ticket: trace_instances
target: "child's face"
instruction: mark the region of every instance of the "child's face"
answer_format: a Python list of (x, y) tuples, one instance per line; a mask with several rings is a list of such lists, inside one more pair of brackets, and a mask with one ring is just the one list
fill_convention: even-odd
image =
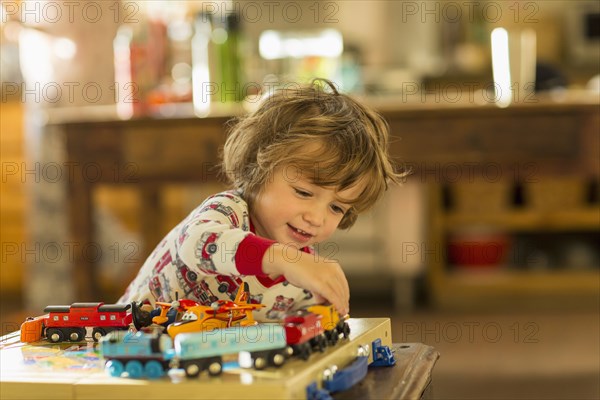
[(334, 188), (318, 186), (305, 177), (297, 173), (296, 169), (291, 167), (275, 169), (273, 176), (258, 195), (250, 212), (257, 235), (299, 248), (305, 247), (327, 240), (335, 231), (345, 213), (350, 207), (347, 201), (357, 198), (362, 191), (364, 185), (355, 185), (348, 189), (337, 192)]

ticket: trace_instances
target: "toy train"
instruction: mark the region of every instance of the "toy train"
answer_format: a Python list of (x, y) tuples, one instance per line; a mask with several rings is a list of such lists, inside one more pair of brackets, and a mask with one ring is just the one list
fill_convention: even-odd
[(350, 330), (349, 325), (341, 318), (333, 306), (314, 305), (304, 310), (299, 310), (287, 316), (284, 320), (284, 326), (286, 333), (287, 343), (293, 350), (294, 355), (298, 355), (305, 360), (309, 358), (313, 348), (317, 348), (321, 352), (329, 345), (335, 345), (342, 334), (345, 339), (349, 336)]
[[(248, 284), (240, 285), (235, 301), (219, 300), (207, 307), (190, 300), (177, 300), (171, 303), (157, 303), (159, 314), (153, 318), (143, 314), (138, 304), (73, 303), (69, 306), (49, 306), (44, 309), (45, 315), (28, 319), (21, 325), (21, 341), (27, 343), (44, 339), (54, 343), (65, 341), (77, 342), (85, 339), (88, 328), (94, 341), (101, 341), (100, 351), (107, 360), (106, 369), (111, 376), (119, 376), (126, 371), (131, 378), (145, 376), (152, 378), (162, 376), (165, 370), (171, 367), (182, 368), (188, 376), (196, 376), (206, 369), (210, 375), (219, 375), (222, 369), (223, 356), (237, 354), (241, 366), (262, 369), (268, 366), (281, 366), (289, 356), (296, 355), (303, 359), (308, 359), (315, 348), (322, 352), (326, 347), (335, 345), (341, 336), (348, 338), (350, 327), (331, 305), (316, 305), (288, 314), (282, 324), (257, 324), (252, 315), (252, 311), (265, 305), (248, 303)], [(147, 324), (160, 324), (166, 325), (168, 336), (143, 332)], [(179, 321), (168, 323), (168, 313), (173, 310), (184, 313)], [(138, 329), (137, 333), (127, 332), (132, 324)]]
[(107, 361), (105, 368), (109, 375), (117, 377), (126, 371), (130, 378), (157, 378), (163, 375), (168, 368), (183, 368), (187, 377), (196, 377), (205, 370), (212, 376), (220, 375), (223, 367), (223, 357), (237, 354), (240, 366), (247, 368), (263, 369), (269, 366), (280, 367), (292, 353), (287, 345), (283, 326), (276, 324), (260, 324), (247, 327), (237, 326), (226, 328), (178, 335), (173, 342), (167, 335), (141, 332), (133, 333), (112, 332), (100, 340), (100, 353)]
[(33, 318), (28, 318), (21, 326), (21, 342), (29, 343), (45, 339), (54, 343), (65, 341), (77, 342), (85, 339), (88, 327), (92, 330), (91, 335), (94, 341), (98, 341), (101, 337), (114, 330), (127, 330), (132, 322), (131, 304), (105, 304), (101, 302), (95, 303), (74, 303), (70, 305), (54, 305), (48, 306), (43, 310), (47, 314)]
[(169, 366), (169, 362), (173, 355), (173, 341), (165, 335), (146, 333), (141, 331), (134, 333), (130, 331), (112, 331), (100, 340), (99, 351), (106, 360), (105, 369), (109, 375), (119, 377), (123, 372), (127, 372), (131, 378), (139, 378), (145, 376), (152, 379), (161, 377)]
[(240, 367), (261, 369), (271, 366), (278, 367), (284, 364), (288, 357), (295, 355), (305, 360), (309, 358), (314, 348), (323, 351), (329, 345), (335, 345), (341, 336), (348, 338), (350, 330), (346, 321), (340, 317), (332, 306), (312, 306), (305, 310), (299, 310), (287, 316), (282, 324), (261, 324), (245, 326), (240, 325), (210, 330), (177, 334), (173, 340), (173, 344), (166, 344), (170, 336), (143, 332), (131, 333), (113, 332), (100, 341), (100, 353), (107, 360), (106, 371), (110, 376), (120, 376), (124, 371), (132, 378), (142, 377), (155, 378), (164, 375), (164, 371), (169, 368), (183, 368), (187, 377), (194, 377), (206, 370), (210, 376), (218, 375), (222, 372), (223, 357), (237, 354)]

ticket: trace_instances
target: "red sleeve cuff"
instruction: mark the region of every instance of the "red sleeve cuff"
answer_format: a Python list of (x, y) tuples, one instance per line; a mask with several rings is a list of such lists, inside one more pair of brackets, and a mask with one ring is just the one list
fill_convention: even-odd
[(272, 244), (276, 243), (276, 241), (271, 240), (260, 237), (253, 234), (249, 234), (241, 241), (235, 255), (235, 261), (236, 267), (240, 274), (245, 275), (250, 275), (255, 276), (264, 275), (262, 269), (262, 261), (265, 253)]

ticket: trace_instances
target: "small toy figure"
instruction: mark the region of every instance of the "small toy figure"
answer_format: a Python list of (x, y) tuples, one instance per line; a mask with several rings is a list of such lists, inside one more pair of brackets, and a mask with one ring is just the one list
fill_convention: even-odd
[(176, 300), (170, 303), (166, 302), (156, 302), (156, 308), (152, 310), (148, 310), (145, 305), (137, 302), (132, 302), (131, 306), (132, 310), (133, 323), (136, 329), (139, 330), (152, 324), (160, 325), (166, 328), (170, 324), (174, 323), (180, 313), (184, 313), (188, 308), (200, 305), (196, 301), (185, 299), (178, 300), (178, 293), (176, 293)]

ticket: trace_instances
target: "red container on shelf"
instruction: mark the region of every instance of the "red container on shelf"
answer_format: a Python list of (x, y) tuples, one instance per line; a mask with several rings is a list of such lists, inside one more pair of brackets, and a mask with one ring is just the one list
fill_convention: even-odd
[(506, 263), (510, 245), (510, 237), (507, 233), (482, 230), (475, 230), (473, 231), (463, 232), (451, 234), (448, 243), (448, 260), (450, 264), (460, 268), (476, 269), (481, 268), (489, 269), (502, 267)]

